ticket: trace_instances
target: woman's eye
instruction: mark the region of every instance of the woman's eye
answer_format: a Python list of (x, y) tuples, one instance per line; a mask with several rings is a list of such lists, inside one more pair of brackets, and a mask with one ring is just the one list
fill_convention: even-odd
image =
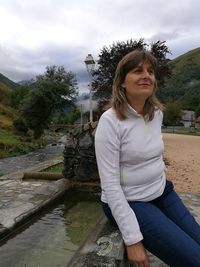
[(152, 69), (150, 69), (149, 72), (150, 74), (154, 74), (154, 70)]

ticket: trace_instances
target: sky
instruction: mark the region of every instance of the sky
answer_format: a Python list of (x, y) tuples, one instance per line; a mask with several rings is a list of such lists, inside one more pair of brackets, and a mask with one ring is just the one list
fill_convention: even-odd
[(200, 46), (200, 15), (199, 17), (200, 4), (200, 0), (175, 0), (171, 1), (161, 0), (0, 0), (0, 73), (12, 80), (16, 82), (23, 80), (28, 80), (44, 73), (46, 66), (56, 65), (57, 66), (64, 66), (67, 71), (72, 71), (77, 77), (80, 92), (87, 92), (88, 88), (88, 77), (84, 61), (88, 53), (92, 54), (96, 62), (101, 50), (104, 46), (109, 46), (118, 41), (126, 41), (132, 39), (138, 41), (141, 37), (149, 44), (158, 40), (165, 41), (172, 54), (167, 56), (172, 59), (176, 57)]

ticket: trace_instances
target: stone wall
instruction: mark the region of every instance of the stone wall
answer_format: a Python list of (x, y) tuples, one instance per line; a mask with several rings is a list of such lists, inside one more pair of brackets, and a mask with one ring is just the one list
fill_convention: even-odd
[(70, 180), (83, 182), (99, 180), (95, 154), (94, 143), (94, 137), (97, 125), (97, 121), (92, 123), (85, 124), (82, 126), (78, 126), (75, 128), (70, 130), (66, 138), (66, 142), (64, 152), (64, 169), (63, 173), (64, 177)]

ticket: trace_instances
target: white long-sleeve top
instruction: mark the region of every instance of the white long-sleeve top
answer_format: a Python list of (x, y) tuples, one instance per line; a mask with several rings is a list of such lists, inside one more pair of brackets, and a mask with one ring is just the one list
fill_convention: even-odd
[(123, 120), (119, 120), (116, 115), (114, 110), (111, 108), (102, 114), (98, 124), (95, 136), (95, 147), (97, 163), (101, 182), (102, 193), (101, 198), (102, 201), (108, 203), (109, 206), (122, 234), (125, 244), (130, 245), (138, 242), (143, 239), (135, 213), (129, 206), (128, 201), (150, 201), (158, 197), (163, 193), (166, 181), (165, 174), (165, 165), (163, 159), (163, 153), (164, 147), (161, 132), (161, 128), (163, 116), (161, 111), (157, 110), (152, 121), (147, 121), (130, 106), (128, 104), (127, 115), (127, 119)]

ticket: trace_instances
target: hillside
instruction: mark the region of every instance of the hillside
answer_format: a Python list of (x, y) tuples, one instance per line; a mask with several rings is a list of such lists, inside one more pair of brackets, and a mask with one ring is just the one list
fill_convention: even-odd
[(178, 100), (182, 101), (186, 108), (190, 108), (191, 110), (194, 105), (194, 110), (199, 105), (200, 101), (200, 48), (196, 48), (176, 58), (169, 63), (171, 68), (172, 72), (171, 78), (166, 81), (166, 86), (163, 91), (162, 98), (165, 102)]
[(10, 89), (4, 84), (0, 82), (0, 128), (3, 128), (8, 129), (12, 127), (13, 118), (15, 117), (15, 110), (9, 106), (10, 99), (11, 93), (11, 89)]
[(178, 57), (171, 61), (172, 64), (175, 65), (176, 68), (179, 68), (181, 64), (182, 66), (185, 61), (186, 64), (188, 60), (192, 59), (196, 64), (200, 65), (200, 48), (195, 48), (197, 49), (194, 49)]
[(14, 82), (2, 74), (0, 72), (0, 83), (4, 84), (11, 89), (13, 89), (17, 87), (18, 85), (18, 84)]

